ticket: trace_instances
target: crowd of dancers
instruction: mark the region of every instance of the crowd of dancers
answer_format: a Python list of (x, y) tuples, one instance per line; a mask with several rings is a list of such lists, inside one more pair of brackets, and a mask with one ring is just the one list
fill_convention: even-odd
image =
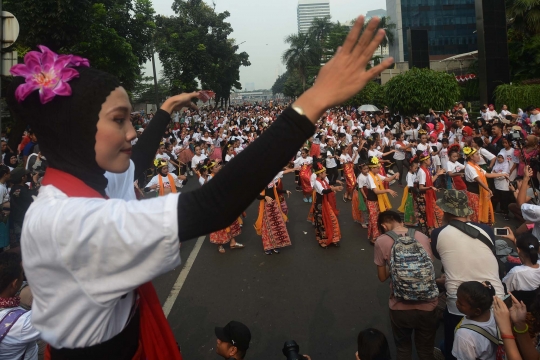
[[(502, 211), (508, 220), (509, 180), (515, 178), (523, 162), (519, 147), (523, 145), (529, 157), (535, 155), (527, 149), (536, 145), (534, 136), (528, 139), (525, 129), (529, 126), (520, 115), (493, 115), (488, 119), (481, 113), (476, 122), (471, 121), (462, 104), (457, 104), (452, 110), (440, 114), (430, 110), (430, 114), (408, 117), (390, 113), (387, 109), (376, 113), (359, 112), (353, 107), (330, 109), (317, 121), (316, 132), (304, 145), (290, 162), (259, 195), (259, 211), (254, 227), (262, 238), (263, 250), (268, 255), (279, 253), (279, 249), (291, 245), (291, 239), (287, 231), (288, 211), (287, 199), (292, 193), (283, 188), (283, 175), (295, 172), (296, 190), (302, 193), (303, 202), (311, 204), (306, 218), (313, 226), (315, 238), (321, 248), (340, 247), (341, 234), (337, 204), (338, 199), (350, 203), (353, 220), (367, 231), (367, 237), (372, 245), (381, 233), (377, 221), (380, 212), (393, 208), (388, 196), (397, 197), (402, 191), (402, 199), (398, 210), (403, 213), (405, 223), (429, 236), (432, 230), (442, 225), (442, 213), (436, 204), (437, 192), (442, 189), (466, 190), (470, 207), (475, 211), (470, 220), (488, 224), (494, 224), (494, 209), (500, 202)], [(286, 107), (274, 102), (263, 104), (243, 104), (230, 107), (227, 111), (204, 108), (197, 111), (189, 110), (175, 115), (171, 128), (164, 134), (163, 143), (156, 156), (157, 173), (145, 187), (145, 192), (154, 191), (160, 196), (177, 190), (193, 175), (202, 187), (214, 177), (217, 172), (265, 131)], [(229, 244), (231, 249), (244, 248), (242, 244), (234, 240), (241, 234), (245, 213), (228, 227), (210, 235), (210, 242), (217, 245), (220, 253), (225, 253), (224, 245)], [(517, 144), (510, 136), (515, 131), (523, 131), (524, 144)], [(133, 122), (143, 131), (144, 117), (137, 115)]]

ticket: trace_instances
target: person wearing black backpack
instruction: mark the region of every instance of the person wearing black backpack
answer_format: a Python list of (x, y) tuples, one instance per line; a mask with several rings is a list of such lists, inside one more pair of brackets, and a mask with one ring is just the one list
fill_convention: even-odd
[(462, 283), (470, 281), (488, 281), (494, 289), (497, 296), (502, 297), (505, 292), (501, 281), (502, 269), (500, 262), (495, 256), (494, 239), (495, 235), (492, 228), (485, 224), (470, 222), (468, 218), (473, 212), (468, 205), (467, 192), (455, 190), (446, 190), (442, 198), (437, 200), (437, 204), (444, 213), (443, 222), (444, 226), (433, 230), (431, 237), (431, 246), (434, 256), (441, 260), (445, 272), (444, 278), (447, 297), (444, 315), (444, 326), (445, 334), (443, 351), (447, 359), (453, 359), (452, 352), (455, 328), (464, 315), (456, 305), (458, 288)]
[(406, 229), (398, 212), (387, 210), (378, 215), (378, 225), (382, 234), (376, 240), (374, 250), (374, 261), (377, 266), (379, 280), (383, 282), (391, 277), (389, 307), (392, 330), (397, 350), (397, 359), (412, 359), (412, 336), (414, 331), (414, 341), (419, 360), (433, 359), (435, 334), (438, 320), (436, 309), (439, 294), (435, 281), (434, 259), (430, 246), (430, 241), (427, 236), (413, 229)]

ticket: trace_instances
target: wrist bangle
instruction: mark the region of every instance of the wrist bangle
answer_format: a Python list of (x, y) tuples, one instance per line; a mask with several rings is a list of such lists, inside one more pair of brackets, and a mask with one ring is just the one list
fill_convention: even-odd
[(523, 334), (527, 333), (529, 329), (528, 325), (527, 323), (525, 329), (520, 331), (521, 330), (517, 330), (515, 326), (513, 327), (513, 331), (518, 334)]
[(515, 341), (515, 337), (512, 335), (501, 334), (501, 338), (504, 339), (514, 339)]

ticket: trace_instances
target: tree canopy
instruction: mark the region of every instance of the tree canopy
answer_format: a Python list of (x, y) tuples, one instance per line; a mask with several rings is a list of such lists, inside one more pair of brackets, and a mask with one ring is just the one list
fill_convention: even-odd
[(89, 59), (91, 66), (117, 75), (127, 90), (132, 90), (141, 72), (141, 66), (148, 60), (151, 53), (149, 47), (154, 29), (154, 11), (150, 0), (4, 0), (4, 10), (12, 12), (17, 18), (20, 24), (20, 34), (15, 46), (21, 56), (40, 45), (44, 45), (59, 53), (74, 53)]
[(173, 9), (176, 14), (170, 17), (158, 16), (156, 20), (156, 49), (163, 66), (163, 75), (167, 82), (171, 92), (192, 91), (198, 88), (199, 81), (204, 89), (212, 89), (216, 94), (216, 103), (223, 99), (228, 100), (232, 89), (241, 89), (239, 70), (241, 66), (250, 66), (249, 57), (245, 52), (237, 53), (238, 47), (230, 36), (233, 30), (230, 24), (225, 20), (230, 16), (229, 12), (216, 13), (214, 9), (201, 0), (174, 0)]

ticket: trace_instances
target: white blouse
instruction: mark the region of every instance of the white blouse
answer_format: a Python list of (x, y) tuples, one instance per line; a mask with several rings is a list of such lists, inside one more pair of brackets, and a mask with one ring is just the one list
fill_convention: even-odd
[[(110, 339), (121, 332), (127, 323), (134, 299), (134, 290), (139, 286), (180, 265), (177, 214), (178, 193), (141, 201), (124, 201), (123, 196), (134, 197), (133, 182), (126, 182), (130, 188), (118, 186), (116, 192), (106, 189), (111, 199), (69, 197), (53, 185), (43, 186), (26, 214), (21, 237), (24, 269), (33, 293), (32, 324), (41, 334), (41, 338), (56, 348), (74, 348), (91, 346)], [(107, 174), (107, 178), (112, 178), (116, 174)], [(117, 175), (123, 178), (128, 172)], [(120, 184), (126, 179), (120, 179), (116, 184)]]

